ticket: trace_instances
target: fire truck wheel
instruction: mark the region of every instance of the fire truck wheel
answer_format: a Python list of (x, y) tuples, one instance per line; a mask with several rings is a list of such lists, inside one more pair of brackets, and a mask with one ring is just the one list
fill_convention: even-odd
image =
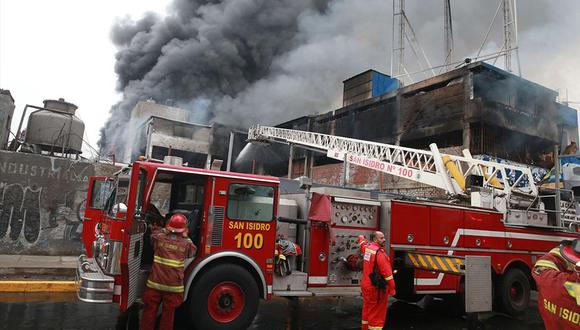
[(259, 302), (259, 294), (257, 285), (251, 274), (241, 266), (230, 264), (222, 264), (214, 267), (203, 273), (189, 294), (191, 322), (196, 329), (246, 329), (252, 322), (256, 314)]
[(530, 284), (528, 278), (524, 272), (517, 268), (512, 268), (500, 278), (497, 289), (498, 300), (501, 310), (512, 316), (517, 316), (523, 314), (526, 310), (528, 306), (530, 298)]

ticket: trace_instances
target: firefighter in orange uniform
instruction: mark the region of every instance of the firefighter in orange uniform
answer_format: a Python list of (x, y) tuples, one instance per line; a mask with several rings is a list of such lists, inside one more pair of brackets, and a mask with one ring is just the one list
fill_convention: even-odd
[(363, 275), (361, 283), (361, 287), (363, 300), (362, 321), (362, 329), (377, 330), (383, 328), (386, 317), (388, 296), (396, 294), (392, 270), (389, 258), (384, 249), (385, 237), (382, 232), (376, 231), (370, 236), (371, 242), (367, 242), (363, 236), (359, 234), (358, 241), (360, 245), (360, 249), (364, 256)]
[(539, 310), (547, 330), (558, 329), (580, 329), (580, 238), (573, 241), (564, 241), (557, 247), (553, 249), (538, 260), (533, 268), (532, 275), (537, 285), (538, 291), (538, 304)]
[(187, 236), (186, 216), (178, 213), (172, 216), (164, 228), (154, 228), (151, 236), (154, 252), (154, 257), (152, 270), (148, 278), (143, 298), (145, 306), (143, 311), (140, 329), (153, 329), (156, 319), (159, 306), (163, 302), (161, 319), (159, 329), (173, 329), (175, 309), (183, 302), (184, 280), (184, 260), (195, 255), (196, 247)]

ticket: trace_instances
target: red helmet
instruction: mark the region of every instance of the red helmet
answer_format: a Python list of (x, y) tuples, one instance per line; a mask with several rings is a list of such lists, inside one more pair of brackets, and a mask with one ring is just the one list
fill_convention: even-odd
[(560, 252), (564, 259), (573, 265), (575, 265), (577, 269), (580, 269), (580, 239), (576, 239), (572, 241), (568, 240), (561, 242), (560, 248)]
[(176, 213), (170, 218), (165, 227), (168, 230), (174, 233), (182, 233), (186, 231), (187, 227), (186, 225), (187, 221), (186, 217), (182, 214), (180, 213)]

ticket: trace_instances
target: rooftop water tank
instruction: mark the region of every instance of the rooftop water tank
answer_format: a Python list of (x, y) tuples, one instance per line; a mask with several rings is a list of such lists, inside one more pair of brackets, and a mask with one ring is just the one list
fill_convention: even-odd
[(74, 104), (67, 102), (62, 98), (58, 100), (44, 100), (44, 109), (36, 111), (30, 114), (28, 121), (27, 130), (24, 142), (40, 146), (39, 147), (44, 151), (73, 154), (77, 154), (81, 153), (82, 141), (85, 125), (79, 118), (75, 116), (75, 112), (78, 107)]
[(15, 106), (14, 104), (14, 100), (9, 90), (0, 89), (0, 150), (2, 150), (6, 147), (8, 143), (12, 118)]

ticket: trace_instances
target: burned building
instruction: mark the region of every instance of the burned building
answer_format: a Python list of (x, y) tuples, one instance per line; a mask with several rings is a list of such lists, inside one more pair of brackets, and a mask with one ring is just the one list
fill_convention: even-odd
[(178, 156), (189, 166), (208, 169), (215, 159), (223, 161), (222, 169), (236, 169), (232, 164), (232, 157), (240, 152), (245, 140), (245, 133), (228, 126), (217, 123), (210, 125), (191, 122), (189, 112), (183, 109), (163, 105), (150, 101), (140, 101), (132, 112), (129, 135), (134, 143), (128, 143), (125, 158), (127, 162), (136, 160), (140, 155), (149, 158), (163, 160), (165, 156)]
[[(368, 71), (345, 81), (344, 107), (321, 115), (302, 117), (277, 125), (283, 128), (297, 129), (423, 149), (427, 149), (430, 143), (436, 143), (443, 152), (457, 154), (467, 147), (473, 155), (487, 155), (532, 165), (544, 166), (542, 155), (551, 152), (556, 144), (565, 144), (575, 140), (578, 135), (576, 111), (557, 102), (557, 92), (488, 64), (477, 62), (407, 86), (390, 89), (386, 88), (382, 94), (376, 96), (376, 82)], [(314, 154), (310, 151), (296, 150), (290, 176), (311, 175), (315, 181), (339, 185), (343, 166), (319, 154)], [(360, 168), (351, 171), (350, 185), (376, 189), (383, 188), (383, 176), (368, 170)], [(272, 168), (272, 174), (286, 175), (289, 170), (286, 163)], [(394, 82), (388, 86), (397, 86)]]

